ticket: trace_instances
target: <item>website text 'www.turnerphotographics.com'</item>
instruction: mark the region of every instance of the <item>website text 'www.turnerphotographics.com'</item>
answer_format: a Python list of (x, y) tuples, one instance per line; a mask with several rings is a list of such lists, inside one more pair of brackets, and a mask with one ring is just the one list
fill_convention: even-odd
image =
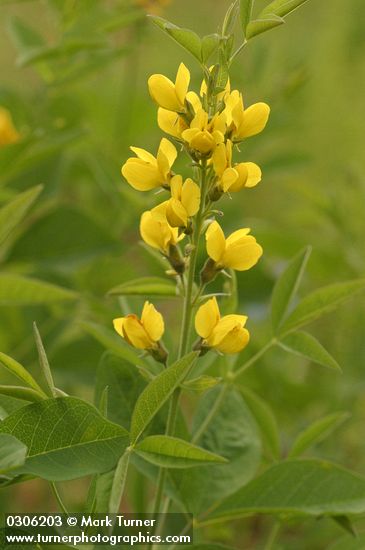
[(193, 543), (193, 535), (192, 531), (193, 519), (191, 515), (175, 514), (75, 514), (70, 515), (62, 514), (6, 514), (3, 522), (2, 537), (5, 545), (33, 545), (45, 544), (50, 545), (63, 544), (75, 547), (81, 545), (108, 545), (112, 546), (123, 545), (131, 547), (143, 544), (166, 545), (189, 545)]

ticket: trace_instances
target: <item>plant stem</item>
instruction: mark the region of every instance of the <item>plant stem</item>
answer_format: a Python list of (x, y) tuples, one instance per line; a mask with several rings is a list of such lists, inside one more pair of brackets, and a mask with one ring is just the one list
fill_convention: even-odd
[(230, 386), (226, 383), (222, 385), (221, 390), (216, 399), (208, 414), (196, 433), (195, 434), (191, 442), (196, 443), (207, 428), (217, 412), (222, 402), (229, 387)]
[(244, 372), (250, 367), (254, 364), (272, 347), (277, 344), (277, 342), (276, 338), (272, 338), (266, 345), (253, 356), (237, 370), (231, 374), (231, 380), (235, 380), (236, 379)]
[(276, 521), (273, 526), (269, 534), (268, 540), (267, 541), (264, 547), (264, 550), (272, 550), (277, 539), (277, 537), (281, 527), (280, 521)]
[(201, 234), (203, 219), (203, 214), (205, 210), (206, 188), (206, 181), (207, 165), (206, 160), (203, 160), (201, 167), (201, 196), (200, 207), (196, 218), (193, 239), (193, 248), (190, 257), (188, 270), (186, 290), (183, 309), (182, 329), (179, 350), (179, 358), (186, 354), (189, 341), (189, 337), (193, 305), (192, 295), (195, 276), (198, 247)]
[[(187, 276), (186, 291), (184, 297), (182, 328), (178, 356), (178, 360), (186, 354), (188, 346), (193, 308), (193, 289), (195, 277), (198, 248), (204, 217), (206, 196), (207, 192), (207, 164), (206, 160), (202, 160), (201, 167), (201, 198), (199, 210), (196, 217), (192, 242), (193, 248), (190, 257)], [(174, 435), (178, 406), (181, 391), (178, 387), (171, 398), (167, 422), (166, 435)], [(157, 487), (153, 511), (154, 515), (160, 512), (162, 499), (166, 480), (166, 468), (160, 468), (157, 483)], [(150, 549), (154, 548), (152, 542), (148, 547)], [(166, 505), (165, 509), (168, 509), (168, 505)]]
[(53, 493), (58, 504), (60, 509), (64, 514), (69, 515), (67, 510), (64, 504), (56, 486), (54, 482), (51, 482), (50, 485)]

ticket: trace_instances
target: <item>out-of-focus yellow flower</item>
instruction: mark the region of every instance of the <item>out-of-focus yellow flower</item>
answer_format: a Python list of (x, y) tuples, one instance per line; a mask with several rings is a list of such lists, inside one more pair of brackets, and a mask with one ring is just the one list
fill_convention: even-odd
[(150, 246), (159, 250), (165, 255), (169, 255), (171, 246), (175, 246), (184, 236), (183, 234), (179, 236), (177, 228), (171, 227), (165, 218), (157, 215), (151, 211), (147, 211), (142, 214), (140, 224), (140, 233), (144, 242)]
[(164, 332), (164, 321), (162, 315), (157, 311), (153, 305), (146, 301), (143, 308), (142, 314), (140, 319), (134, 314), (130, 314), (124, 317), (118, 318), (113, 320), (113, 324), (116, 332), (126, 340), (129, 344), (138, 349), (143, 349), (147, 350), (159, 347), (157, 344)]
[(138, 157), (129, 158), (123, 166), (121, 170), (122, 174), (131, 186), (140, 191), (147, 191), (160, 186), (169, 187), (170, 180), (172, 176), (171, 172), (171, 168), (177, 156), (177, 152), (175, 146), (167, 139), (163, 138), (160, 143), (159, 149), (156, 157), (143, 149), (135, 147), (130, 148)]
[(236, 90), (235, 90), (225, 98), (226, 107), (224, 111), (227, 119), (228, 136), (234, 141), (240, 141), (246, 138), (260, 133), (265, 127), (269, 117), (270, 112), (270, 108), (267, 104), (262, 102), (256, 103), (245, 109), (244, 107), (242, 95)]
[(5, 108), (0, 107), (0, 147), (16, 143), (20, 140), (20, 135), (17, 131), (13, 123), (11, 115), (8, 110), (4, 109)]
[(214, 116), (210, 122), (207, 114), (201, 107), (198, 111), (192, 121), (189, 129), (183, 131), (182, 136), (191, 149), (195, 150), (204, 155), (208, 155), (214, 150), (218, 143), (224, 142), (224, 137), (226, 129), (226, 119), (223, 113)]
[(258, 244), (253, 236), (249, 235), (250, 229), (246, 228), (235, 231), (226, 239), (222, 229), (215, 220), (208, 228), (206, 235), (206, 240), (207, 252), (209, 256), (215, 263), (215, 270), (229, 268), (240, 271), (248, 270), (257, 263), (263, 252), (262, 247)]
[(190, 72), (183, 63), (181, 63), (177, 72), (175, 83), (163, 75), (159, 74), (155, 74), (150, 77), (148, 81), (149, 92), (153, 100), (161, 107), (172, 111), (183, 112), (185, 109), (185, 98), (187, 94), (190, 81)]
[(212, 161), (215, 173), (216, 173), (219, 179), (218, 186), (224, 192), (236, 192), (240, 190), (244, 187), (253, 187), (259, 183), (261, 179), (261, 169), (255, 163), (249, 162), (241, 163), (232, 165), (232, 142), (228, 139), (226, 143), (222, 143), (218, 144), (212, 155)]
[(249, 332), (244, 327), (248, 316), (231, 314), (221, 317), (217, 301), (215, 296), (200, 307), (196, 313), (195, 322), (195, 327), (197, 332), (202, 339), (202, 347), (210, 348), (214, 348), (222, 353), (231, 354), (240, 352), (249, 343)]
[(155, 219), (163, 221), (164, 217), (168, 222), (170, 226), (174, 228), (178, 227), (182, 227), (186, 228), (188, 226), (189, 218), (193, 216), (198, 212), (200, 204), (200, 188), (190, 177), (183, 182), (182, 176), (176, 175), (171, 180), (171, 198), (160, 205), (154, 208), (151, 212)]

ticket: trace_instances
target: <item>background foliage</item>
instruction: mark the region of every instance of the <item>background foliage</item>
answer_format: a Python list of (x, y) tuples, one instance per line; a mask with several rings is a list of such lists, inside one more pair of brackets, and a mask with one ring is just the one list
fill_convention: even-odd
[[(119, 170), (128, 155), (129, 143), (154, 150), (161, 135), (156, 131), (155, 108), (148, 96), (145, 77), (157, 71), (173, 77), (181, 59), (190, 67), (196, 84), (201, 75), (192, 58), (178, 50), (144, 17), (143, 2), (89, 0), (87, 4), (68, 0), (0, 2), (0, 104), (10, 110), (23, 139), (8, 150), (0, 150), (0, 206), (23, 194), (24, 208), (31, 209), (0, 246), (0, 350), (13, 356), (37, 375), (37, 358), (31, 324), (36, 320), (44, 342), (58, 388), (93, 401), (92, 387), (101, 361), (112, 363), (114, 357), (102, 356), (106, 346), (118, 351), (118, 343), (107, 332), (102, 339), (95, 324), (110, 328), (112, 318), (132, 307), (140, 307), (139, 298), (119, 299), (106, 296), (106, 291), (128, 279), (148, 274), (160, 275), (160, 267), (138, 244), (138, 222), (140, 210), (148, 208), (150, 199), (135, 192), (120, 178)], [(266, 134), (246, 144), (245, 157), (261, 164), (265, 179), (256, 189), (225, 204), (227, 231), (242, 224), (255, 227), (255, 235), (264, 248), (264, 256), (257, 269), (238, 277), (241, 310), (248, 312), (253, 339), (245, 357), (260, 347), (269, 329), (268, 303), (273, 284), (289, 258), (309, 243), (314, 249), (299, 293), (305, 293), (323, 284), (360, 277), (364, 274), (363, 215), (365, 194), (363, 144), (364, 35), (361, 27), (362, 0), (321, 2), (313, 0), (291, 16), (290, 23), (250, 43), (233, 67), (235, 87), (244, 90), (246, 104), (263, 99), (273, 108)], [(243, 377), (241, 384), (254, 390), (273, 407), (280, 429), (280, 447), (284, 457), (299, 432), (316, 419), (341, 411), (350, 411), (350, 419), (311, 452), (365, 473), (363, 426), (365, 415), (362, 369), (365, 357), (363, 297), (353, 300), (309, 327), (343, 367), (342, 375), (274, 349)], [(158, 14), (200, 33), (214, 32), (230, 2), (184, 0), (172, 3)], [(282, 548), (324, 548), (340, 534), (339, 527), (327, 519), (290, 525), (282, 539)], [(8, 511), (43, 511), (55, 506), (46, 483), (38, 481), (2, 491), (0, 505)], [(269, 519), (261, 519), (207, 527), (209, 537), (240, 546), (240, 539), (247, 541), (247, 548), (255, 547)], [(141, 479), (136, 470), (130, 484), (130, 504), (142, 507), (144, 498)], [(178, 323), (173, 300), (161, 303), (170, 327)], [(14, 410), (20, 402), (0, 396), (0, 409)], [(69, 496), (66, 483), (63, 492), (76, 509), (79, 503), (76, 490)], [(1, 370), (1, 383), (8, 382), (7, 374)], [(80, 494), (85, 495), (86, 485), (80, 480)]]

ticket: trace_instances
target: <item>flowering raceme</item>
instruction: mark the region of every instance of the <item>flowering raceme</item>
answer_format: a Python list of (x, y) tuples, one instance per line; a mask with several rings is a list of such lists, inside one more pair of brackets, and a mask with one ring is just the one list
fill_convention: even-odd
[(163, 138), (160, 143), (159, 149), (156, 157), (143, 149), (136, 147), (131, 147), (131, 149), (138, 157), (129, 158), (123, 166), (121, 170), (122, 174), (131, 186), (140, 191), (147, 191), (161, 186), (165, 187), (169, 187), (171, 176), (172, 178), (171, 169), (177, 157), (177, 152), (175, 146), (167, 139)]
[(13, 144), (19, 141), (21, 135), (17, 131), (13, 123), (11, 115), (8, 110), (4, 109), (5, 108), (0, 107), (0, 147), (8, 145)]
[[(195, 299), (193, 295), (195, 270), (199, 240), (212, 213), (212, 203), (229, 192), (237, 192), (244, 188), (253, 187), (259, 183), (262, 175), (259, 166), (252, 162), (234, 162), (233, 157), (236, 143), (263, 130), (267, 122), (270, 109), (265, 103), (257, 103), (245, 110), (242, 95), (236, 90), (231, 91), (228, 80), (224, 88), (212, 95), (212, 83), (206, 79), (214, 78), (217, 69), (210, 67), (200, 88), (200, 95), (189, 90), (190, 71), (181, 63), (174, 82), (162, 75), (156, 74), (149, 77), (148, 86), (151, 97), (158, 105), (158, 126), (173, 138), (189, 156), (194, 167), (194, 178), (186, 178), (171, 171), (178, 153), (175, 147), (167, 138), (162, 139), (156, 157), (143, 149), (131, 147), (137, 157), (128, 159), (122, 168), (123, 177), (137, 190), (146, 191), (161, 187), (169, 193), (169, 197), (160, 204), (142, 214), (140, 225), (140, 231), (143, 241), (149, 246), (159, 251), (172, 267), (167, 273), (176, 277), (187, 308), (185, 315), (181, 349), (186, 350), (189, 340), (188, 326), (194, 305), (206, 286), (221, 272), (227, 269), (242, 271), (250, 269), (257, 263), (262, 254), (262, 248), (247, 228), (236, 231), (226, 238), (218, 222), (211, 219), (206, 234), (207, 261), (201, 271), (200, 284)], [(200, 347), (206, 351), (212, 347), (223, 353), (236, 353), (245, 347), (250, 338), (245, 328), (246, 316), (231, 314), (221, 318), (215, 297), (199, 308), (195, 321), (196, 329), (201, 338)], [(147, 342), (152, 343), (141, 329), (140, 321), (133, 315), (133, 320), (123, 321), (121, 329), (125, 339), (141, 349), (147, 349)], [(182, 253), (179, 244), (184, 237), (190, 241)], [(126, 337), (131, 326), (136, 330)], [(140, 335), (134, 342), (135, 334)]]
[(248, 316), (231, 314), (221, 317), (217, 301), (215, 296), (199, 307), (195, 317), (195, 327), (198, 334), (202, 339), (201, 348), (213, 348), (222, 353), (232, 354), (241, 351), (249, 343), (249, 332), (244, 327)]

